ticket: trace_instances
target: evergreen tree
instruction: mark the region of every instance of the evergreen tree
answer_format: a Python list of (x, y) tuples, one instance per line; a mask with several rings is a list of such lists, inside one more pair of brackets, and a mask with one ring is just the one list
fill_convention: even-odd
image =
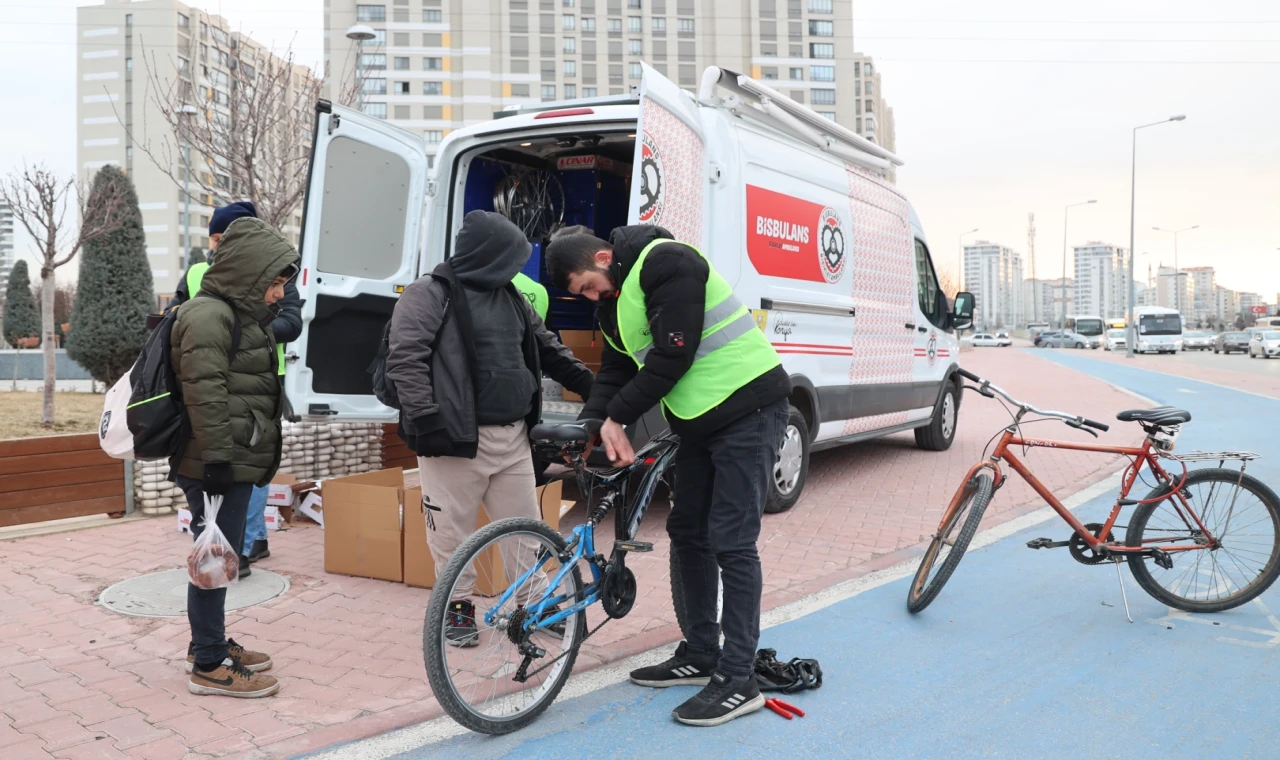
[(146, 240), (135, 190), (129, 177), (117, 167), (108, 164), (94, 176), (89, 207), (94, 208), (93, 195), (124, 191), (125, 216), (123, 224), (118, 230), (100, 236), (85, 243), (80, 263), (77, 295), (71, 313), (71, 330), (66, 341), (68, 355), (90, 372), (93, 378), (109, 386), (130, 370), (147, 338), (146, 316), (154, 307), (153, 280), (146, 252)]
[(16, 348), (18, 339), (38, 336), (40, 332), (40, 318), (31, 287), (27, 262), (19, 259), (13, 267), (9, 277), (3, 314), (3, 335), (6, 342)]

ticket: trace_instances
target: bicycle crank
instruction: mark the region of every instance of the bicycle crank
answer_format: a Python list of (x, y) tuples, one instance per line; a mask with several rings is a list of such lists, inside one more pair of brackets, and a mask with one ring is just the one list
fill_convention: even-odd
[(601, 585), (601, 604), (609, 618), (617, 619), (625, 616), (632, 610), (637, 594), (637, 582), (633, 572), (616, 559), (606, 572)]
[[(1071, 556), (1079, 562), (1086, 565), (1098, 565), (1110, 559), (1110, 552), (1104, 548), (1100, 547), (1095, 548), (1088, 545), (1079, 534), (1073, 534), (1068, 541), (1068, 548)], [(1098, 523), (1090, 523), (1083, 526), (1095, 537), (1104, 526)], [(1113, 533), (1109, 530), (1104, 538), (1100, 539), (1104, 542), (1113, 542)]]

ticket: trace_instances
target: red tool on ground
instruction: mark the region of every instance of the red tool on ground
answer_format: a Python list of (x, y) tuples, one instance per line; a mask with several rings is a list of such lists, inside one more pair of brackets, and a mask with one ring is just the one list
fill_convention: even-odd
[(765, 706), (786, 719), (791, 720), (795, 716), (805, 717), (804, 711), (777, 698), (770, 698), (765, 700)]

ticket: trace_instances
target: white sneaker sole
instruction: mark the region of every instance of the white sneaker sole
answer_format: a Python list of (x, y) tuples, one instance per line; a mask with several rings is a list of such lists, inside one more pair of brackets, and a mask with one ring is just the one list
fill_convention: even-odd
[[(254, 673), (264, 671), (270, 669), (273, 665), (273, 661), (269, 659), (264, 662), (253, 666), (246, 666), (246, 669)], [(185, 664), (185, 671), (189, 674), (193, 673), (194, 667), (194, 663), (188, 660)]]
[(258, 698), (270, 696), (278, 692), (280, 686), (278, 682), (267, 688), (251, 692), (231, 690), (214, 686), (205, 686), (189, 681), (188, 686), (189, 692), (195, 695), (210, 695), (225, 696), (237, 698)]
[(680, 717), (673, 711), (672, 715), (677, 721), (687, 725), (702, 727), (712, 727), (721, 725), (735, 719), (759, 710), (765, 706), (765, 699), (762, 694), (743, 704), (734, 710), (720, 717), (707, 719), (685, 719)]
[(709, 684), (710, 680), (710, 676), (699, 677), (681, 678), (658, 680), (647, 680), (630, 677), (631, 682), (638, 685), (655, 688), (663, 688), (673, 686), (705, 686)]

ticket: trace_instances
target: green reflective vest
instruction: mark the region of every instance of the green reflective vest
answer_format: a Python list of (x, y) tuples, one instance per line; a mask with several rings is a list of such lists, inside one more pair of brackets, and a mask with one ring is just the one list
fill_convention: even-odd
[[(692, 419), (700, 416), (726, 400), (736, 391), (781, 363), (780, 357), (757, 325), (749, 310), (733, 295), (732, 286), (718, 274), (708, 261), (710, 271), (706, 287), (705, 308), (701, 338), (692, 365), (663, 400), (664, 407), (678, 418)], [(644, 248), (622, 285), (616, 307), (618, 330), (623, 346), (619, 348), (607, 334), (606, 338), (614, 349), (627, 354), (641, 367), (653, 344), (645, 303), (645, 296), (640, 285), (640, 274), (647, 255), (655, 246), (673, 241), (658, 239)], [(665, 340), (681, 340), (680, 336), (659, 336)], [(689, 246), (705, 259), (705, 255), (695, 247)]]
[(541, 319), (545, 322), (549, 304), (549, 299), (547, 289), (536, 281), (521, 273), (517, 273), (511, 282), (516, 288), (531, 304)]
[[(186, 282), (189, 298), (194, 298), (199, 292), (203, 277), (211, 265), (206, 262), (198, 262), (189, 268), (186, 275)], [(285, 376), (284, 344), (277, 343), (277, 359), (278, 375)]]

